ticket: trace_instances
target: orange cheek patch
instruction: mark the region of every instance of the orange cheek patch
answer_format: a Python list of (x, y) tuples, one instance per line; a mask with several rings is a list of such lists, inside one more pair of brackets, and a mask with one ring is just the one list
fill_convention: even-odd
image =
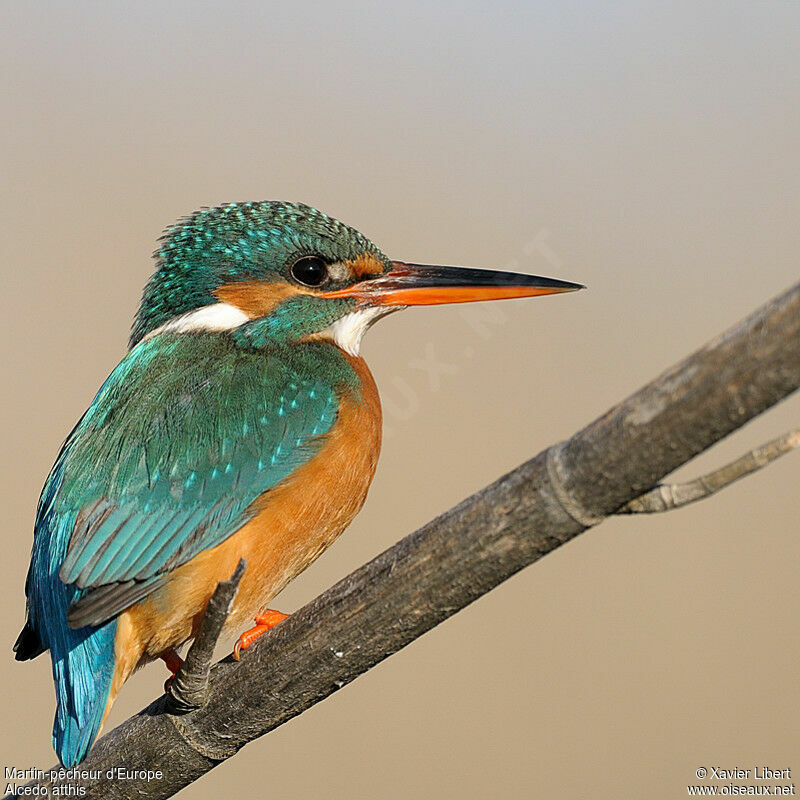
[(222, 302), (235, 306), (248, 316), (252, 318), (257, 318), (271, 313), (275, 307), (291, 296), (301, 292), (288, 284), (263, 281), (239, 281), (223, 285), (214, 290), (214, 295)]
[(373, 255), (369, 254), (361, 254), (357, 258), (348, 260), (342, 262), (351, 272), (356, 279), (362, 279), (366, 277), (379, 275), (384, 273), (386, 268), (383, 262)]

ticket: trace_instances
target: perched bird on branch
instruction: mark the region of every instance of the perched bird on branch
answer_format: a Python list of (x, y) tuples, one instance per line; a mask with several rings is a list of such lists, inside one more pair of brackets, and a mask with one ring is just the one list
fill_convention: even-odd
[(238, 638), (235, 655), (286, 616), (267, 608), (272, 598), (331, 544), (361, 508), (375, 470), (381, 442), (381, 409), (376, 385), (358, 350), (363, 333), (380, 317), (408, 306), (539, 296), (576, 290), (578, 284), (536, 276), (391, 261), (361, 233), (303, 204), (261, 201), (203, 209), (168, 229), (156, 254), (157, 267), (144, 292), (133, 327), (129, 351), (104, 383), (63, 446), (40, 497), (27, 588), (27, 621), (14, 647), (18, 661), (31, 659), (50, 649), (56, 693), (53, 744), (62, 764), (69, 767), (85, 759), (123, 683), (138, 666), (161, 657), (174, 674), (181, 662), (176, 650), (194, 634), (216, 584), (228, 578), (242, 557), (248, 564), (226, 626), (232, 631), (256, 622)]

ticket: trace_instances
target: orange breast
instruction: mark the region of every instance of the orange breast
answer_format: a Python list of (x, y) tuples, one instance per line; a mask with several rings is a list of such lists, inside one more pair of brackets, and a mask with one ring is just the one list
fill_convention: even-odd
[(178, 646), (192, 636), (207, 602), (219, 582), (230, 577), (241, 557), (248, 561), (225, 632), (248, 628), (254, 615), (266, 609), (270, 600), (293, 578), (317, 558), (348, 525), (363, 504), (376, 467), (381, 441), (381, 409), (376, 385), (363, 359), (347, 356), (362, 383), (362, 398), (343, 397), (336, 424), (327, 435), (325, 446), (289, 478), (256, 500), (253, 506), (256, 516), (227, 540), (175, 570), (165, 586), (119, 616), (116, 646), (118, 661), (129, 662), (131, 671), (141, 658), (153, 658), (168, 648)]

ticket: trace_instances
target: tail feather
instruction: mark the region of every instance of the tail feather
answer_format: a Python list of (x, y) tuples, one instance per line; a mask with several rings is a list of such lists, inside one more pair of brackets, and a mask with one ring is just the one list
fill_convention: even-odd
[(50, 649), (56, 698), (56, 713), (53, 728), (53, 744), (62, 765), (72, 767), (84, 759), (99, 731), (110, 692), (115, 665), (114, 646), (117, 622), (113, 619), (98, 627), (70, 628), (67, 623), (68, 608), (83, 594), (76, 586), (63, 584), (58, 577), (58, 567), (66, 545), (67, 535), (74, 525), (74, 514), (52, 517), (46, 503), (44, 511), (40, 511), (28, 583), (28, 626), (37, 633), (42, 646)]
[(38, 633), (32, 625), (30, 621), (27, 620), (13, 647), (16, 661), (24, 661), (33, 659), (45, 652), (45, 648), (40, 638)]
[(53, 729), (53, 745), (62, 764), (66, 767), (71, 767), (81, 762), (86, 756), (99, 731), (104, 715), (112, 683), (114, 668), (114, 643), (116, 624), (115, 619), (100, 628), (86, 628), (74, 630), (63, 627), (58, 643), (51, 643), (57, 706)]

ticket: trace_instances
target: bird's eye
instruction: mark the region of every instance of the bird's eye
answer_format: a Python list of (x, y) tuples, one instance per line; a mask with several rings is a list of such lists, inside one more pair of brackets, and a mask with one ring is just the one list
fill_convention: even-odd
[(291, 266), (291, 274), (294, 279), (303, 284), (309, 286), (318, 286), (322, 284), (328, 275), (327, 265), (322, 259), (316, 256), (308, 256), (300, 259)]

